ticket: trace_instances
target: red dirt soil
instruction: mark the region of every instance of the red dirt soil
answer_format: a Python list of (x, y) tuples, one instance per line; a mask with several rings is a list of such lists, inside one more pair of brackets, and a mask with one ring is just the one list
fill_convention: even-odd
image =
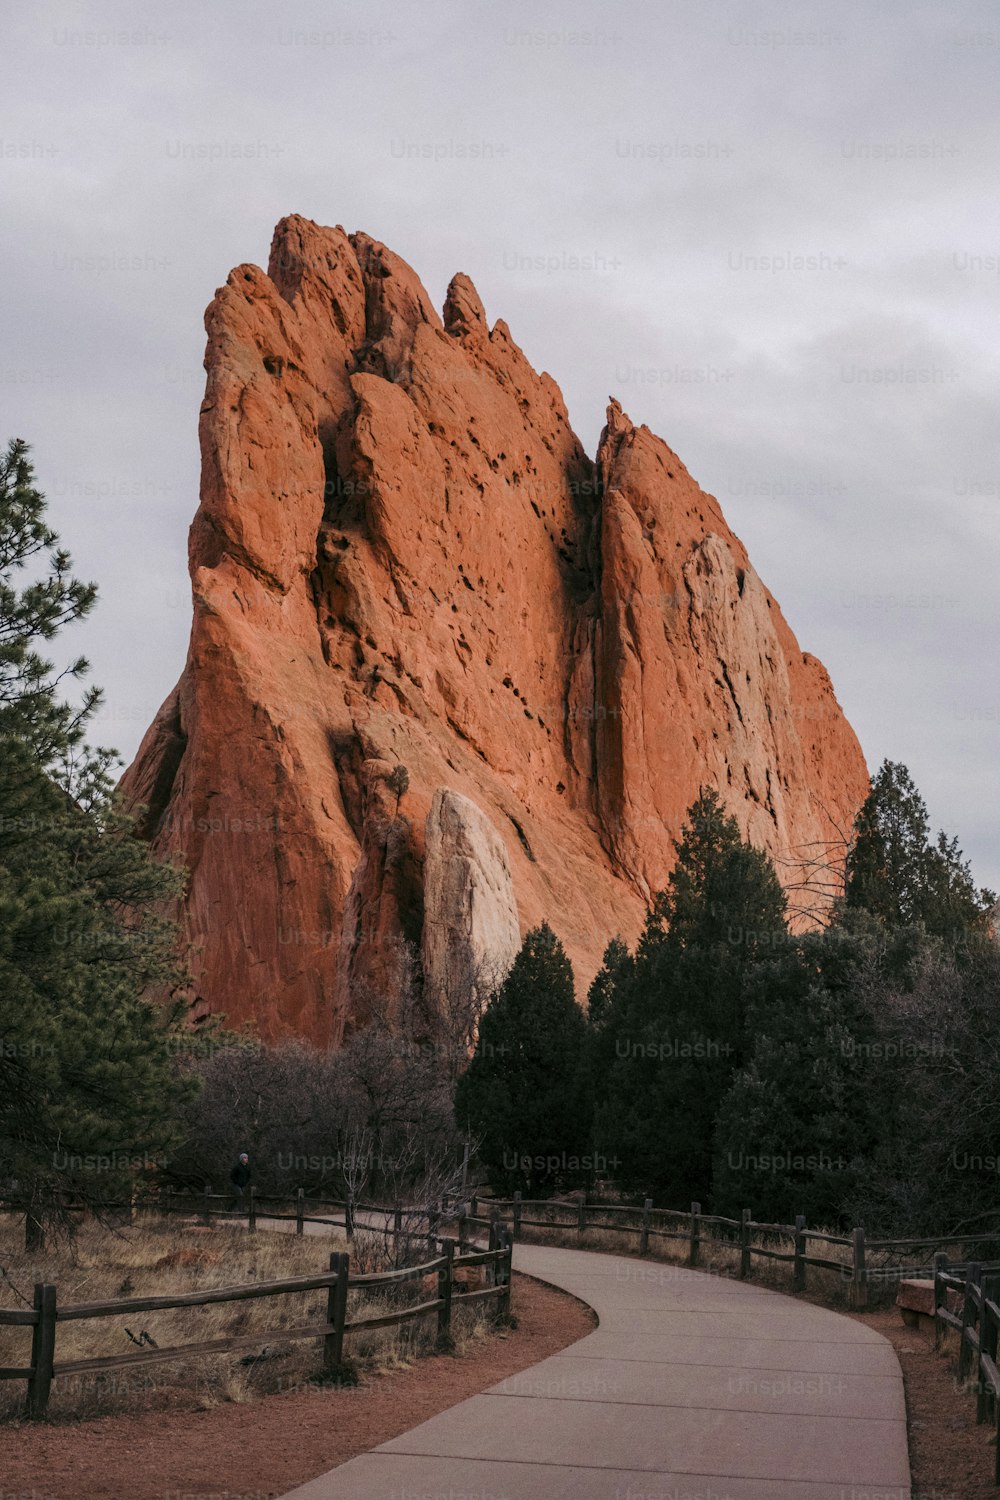
[(462, 1400), (566, 1347), (591, 1331), (597, 1320), (585, 1305), (564, 1293), (517, 1275), (512, 1299), (517, 1329), (501, 1331), (467, 1357), (431, 1356), (402, 1371), (364, 1377), (355, 1389), (309, 1387), (243, 1404), (225, 1404), (203, 1412), (156, 1412), (67, 1423), (18, 1424), (0, 1432), (0, 1495), (5, 1500), (183, 1500), (225, 1494), (228, 1500), (272, 1500), (309, 1479), (383, 1443)]
[[(155, 1412), (59, 1424), (19, 1424), (0, 1433), (0, 1495), (9, 1500), (186, 1500), (225, 1493), (228, 1500), (272, 1500), (312, 1477), (382, 1443), (499, 1380), (545, 1358), (587, 1334), (595, 1324), (592, 1314), (577, 1300), (523, 1276), (517, 1276), (514, 1299), (518, 1329), (503, 1332), (465, 1359), (432, 1356), (403, 1371), (367, 1377), (356, 1390), (335, 1390), (311, 1387), (242, 1404), (221, 1405), (205, 1412)], [(958, 1388), (952, 1358), (935, 1352), (921, 1333), (903, 1325), (895, 1308), (854, 1316), (890, 1339), (900, 1360), (905, 1384), (914, 1500), (994, 1500), (992, 1426), (976, 1426), (974, 1397)]]
[(958, 1385), (954, 1355), (936, 1351), (923, 1333), (903, 1324), (897, 1308), (852, 1315), (885, 1336), (893, 1346), (903, 1371), (906, 1400), (913, 1500), (996, 1500), (1000, 1492), (993, 1482), (994, 1452), (992, 1423), (976, 1425), (976, 1397)]

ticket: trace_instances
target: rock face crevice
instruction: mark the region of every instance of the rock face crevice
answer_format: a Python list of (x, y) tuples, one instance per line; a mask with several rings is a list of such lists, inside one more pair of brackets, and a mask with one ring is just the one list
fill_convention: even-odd
[[(703, 493), (668, 447), (612, 401), (596, 460), (582, 450), (554, 381), (532, 369), (501, 320), (492, 325), (468, 276), (453, 277), (440, 318), (412, 269), (379, 242), (292, 216), (277, 225), (267, 274), (251, 265), (236, 267), (207, 310), (206, 395), (201, 411), (202, 489), (188, 544), (195, 616), (182, 680), (149, 731), (124, 782), (127, 795), (157, 808), (147, 827), (158, 848), (188, 863), (190, 887), (179, 911), (201, 997), (232, 1020), (255, 1019), (266, 1038), (298, 1033), (335, 1045), (380, 991), (390, 1007), (404, 955), (425, 944), (428, 820), (443, 791), (469, 805), (504, 848), (520, 931), (548, 919), (586, 983), (612, 934), (637, 935), (648, 898), (666, 881), (683, 815), (701, 785), (716, 786), (748, 835), (783, 861), (849, 822), (866, 791), (865, 762), (821, 664), (803, 653), (713, 498)], [(388, 778), (402, 765), (409, 785), (388, 817)]]

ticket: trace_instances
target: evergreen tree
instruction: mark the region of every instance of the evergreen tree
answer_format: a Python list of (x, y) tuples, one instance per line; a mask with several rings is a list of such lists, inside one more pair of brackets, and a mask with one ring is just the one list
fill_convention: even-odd
[(854, 842), (847, 859), (845, 907), (864, 910), (879, 919), (889, 931), (919, 925), (956, 952), (985, 938), (989, 929), (989, 914), (996, 899), (992, 892), (976, 889), (968, 866), (955, 839), (940, 833), (932, 845), (926, 806), (905, 766), (886, 760), (872, 779), (869, 793), (855, 823)]
[[(15, 438), (0, 459), (0, 735), (11, 735), (30, 743), (40, 766), (47, 769), (64, 759), (68, 748), (80, 744), (86, 722), (101, 698), (97, 689), (88, 689), (78, 710), (57, 698), (59, 678), (53, 677), (53, 666), (38, 652), (65, 626), (88, 615), (96, 599), (96, 585), (79, 582), (70, 574), (71, 559), (45, 521), (45, 499), (35, 485), (27, 444)], [(80, 657), (61, 676), (79, 681), (89, 669), (85, 658)], [(20, 576), (31, 567), (40, 573), (19, 589)]]
[(588, 991), (587, 1024), (589, 1061), (595, 1107), (599, 1108), (606, 1101), (609, 1077), (615, 1060), (616, 1039), (623, 1026), (634, 960), (625, 943), (617, 935), (609, 943), (603, 956), (603, 962)]
[(681, 839), (674, 842), (677, 859), (665, 892), (658, 898), (642, 944), (654, 943), (661, 937), (670, 951), (738, 948), (756, 957), (786, 942), (785, 897), (768, 855), (741, 838), (735, 817), (727, 815), (719, 796), (713, 789), (702, 789), (687, 815)]
[(747, 1205), (760, 1220), (788, 1222), (801, 1212), (811, 1225), (837, 1225), (866, 1170), (881, 1135), (891, 1128), (884, 1081), (880, 1079), (875, 1024), (860, 995), (859, 970), (873, 955), (870, 940), (835, 931), (801, 936), (785, 955), (763, 964), (747, 978), (747, 1026), (754, 1039), (751, 1054), (721, 1103), (716, 1124), (714, 1199), (718, 1211), (734, 1217)]
[(906, 971), (890, 957), (860, 976), (860, 989), (874, 1028), (877, 1057), (871, 1071), (871, 1096), (876, 1100), (882, 1127), (869, 1169), (850, 1197), (848, 1214), (875, 1233), (888, 1236), (1000, 1232), (996, 1195), (1000, 1109), (996, 1085), (1000, 1038), (1000, 952), (995, 941), (985, 940), (963, 954), (961, 962), (928, 934), (906, 930)]
[[(46, 1223), (60, 1219), (67, 1194), (98, 1207), (117, 1198), (171, 1146), (173, 1108), (184, 1091), (171, 1068), (169, 1036), (180, 1017), (178, 1007), (147, 1004), (141, 996), (152, 987), (170, 988), (177, 976), (172, 955), (173, 929), (156, 914), (157, 904), (179, 890), (179, 873), (154, 863), (116, 802), (110, 772), (114, 756), (84, 747), (84, 727), (100, 696), (90, 688), (78, 709), (59, 700), (59, 678), (38, 649), (64, 625), (88, 613), (95, 589), (72, 578), (69, 558), (48, 526), (24, 443), (12, 442), (0, 467), (0, 1084), (0, 1198), (25, 1213), (29, 1241), (39, 1239)], [(87, 669), (81, 658), (62, 677), (80, 678)], [(19, 572), (30, 567), (40, 575), (19, 588)]]
[(590, 1149), (592, 1114), (585, 1019), (575, 997), (573, 972), (563, 947), (546, 923), (528, 933), (508, 976), (481, 1019), (476, 1050), (456, 1089), (457, 1122), (480, 1140), (480, 1153), (495, 1191), (521, 1190), (533, 1198), (555, 1188), (585, 1181), (591, 1173)]
[(735, 1071), (742, 1063), (747, 1045), (744, 1000), (745, 978), (755, 965), (787, 943), (784, 895), (768, 857), (742, 840), (736, 820), (726, 814), (715, 791), (703, 791), (689, 811), (668, 885), (652, 905), (631, 969), (623, 973), (623, 993), (615, 1008), (614, 1056), (597, 1122), (598, 1140), (622, 1160), (622, 1183), (670, 1202), (707, 1201), (710, 1190), (715, 1113)]

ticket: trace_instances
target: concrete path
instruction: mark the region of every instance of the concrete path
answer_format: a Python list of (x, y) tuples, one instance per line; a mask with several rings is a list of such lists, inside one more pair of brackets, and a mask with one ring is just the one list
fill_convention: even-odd
[(852, 1319), (746, 1283), (632, 1258), (534, 1246), (516, 1246), (514, 1267), (565, 1289), (594, 1307), (601, 1325), (584, 1340), (293, 1491), (294, 1500), (570, 1500), (873, 1500), (910, 1500), (910, 1483), (902, 1376), (894, 1351), (881, 1336)]

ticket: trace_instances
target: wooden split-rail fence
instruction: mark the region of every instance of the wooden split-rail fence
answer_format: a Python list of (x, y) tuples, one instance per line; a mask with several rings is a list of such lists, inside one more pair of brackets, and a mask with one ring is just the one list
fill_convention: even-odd
[(1000, 1234), (896, 1239), (869, 1238), (860, 1226), (843, 1235), (808, 1227), (804, 1215), (787, 1224), (756, 1221), (747, 1207), (738, 1218), (703, 1213), (699, 1202), (692, 1203), (690, 1211), (656, 1208), (648, 1197), (641, 1206), (588, 1203), (584, 1195), (576, 1201), (552, 1199), (529, 1200), (516, 1193), (509, 1199), (473, 1196), (462, 1218), (466, 1225), (479, 1227), (499, 1218), (509, 1225), (516, 1240), (524, 1230), (552, 1231), (580, 1239), (593, 1230), (632, 1238), (640, 1255), (648, 1255), (658, 1242), (673, 1241), (687, 1244), (686, 1263), (694, 1268), (704, 1263), (710, 1244), (738, 1253), (738, 1277), (751, 1277), (755, 1259), (788, 1264), (793, 1291), (806, 1288), (807, 1267), (832, 1272), (848, 1283), (849, 1305), (861, 1311), (868, 1306), (872, 1289), (915, 1277), (928, 1277), (943, 1246), (997, 1245)]
[[(422, 1264), (382, 1273), (351, 1275), (349, 1254), (332, 1253), (328, 1272), (271, 1281), (154, 1296), (60, 1305), (55, 1284), (35, 1284), (32, 1309), (0, 1310), (0, 1326), (32, 1328), (30, 1365), (0, 1368), (0, 1380), (27, 1381), (26, 1415), (34, 1420), (46, 1417), (52, 1382), (66, 1376), (93, 1375), (177, 1359), (263, 1347), (269, 1341), (323, 1340), (323, 1373), (334, 1380), (344, 1368), (344, 1343), (347, 1335), (436, 1315), (439, 1346), (448, 1347), (453, 1308), (483, 1299), (496, 1299), (498, 1316), (510, 1316), (512, 1239), (501, 1224), (491, 1230), (490, 1248), (465, 1251), (452, 1237), (439, 1239), (440, 1253)], [(97, 1358), (59, 1361), (57, 1355), (58, 1327), (70, 1321), (134, 1315), (140, 1313), (272, 1297), (325, 1289), (328, 1295), (324, 1321), (167, 1348), (154, 1347)], [(436, 1275), (435, 1296), (402, 1309), (352, 1319), (348, 1317), (349, 1293), (362, 1288), (373, 1294)], [(474, 1267), (486, 1267), (487, 1286), (469, 1291), (456, 1277), (456, 1273)]]
[(738, 1252), (738, 1276), (750, 1277), (756, 1260), (784, 1263), (790, 1267), (792, 1290), (805, 1290), (807, 1268), (829, 1271), (848, 1283), (849, 1305), (862, 1310), (870, 1304), (872, 1289), (931, 1274), (935, 1254), (946, 1247), (960, 1246), (966, 1254), (998, 1246), (999, 1234), (870, 1239), (861, 1225), (842, 1235), (808, 1227), (804, 1215), (786, 1224), (756, 1221), (747, 1207), (738, 1218), (703, 1213), (697, 1201), (686, 1211), (655, 1207), (648, 1197), (641, 1206), (588, 1202), (585, 1193), (575, 1200), (500, 1198), (473, 1193), (467, 1201), (443, 1200), (417, 1206), (379, 1204), (314, 1195), (301, 1188), (281, 1197), (260, 1195), (251, 1185), (239, 1209), (233, 1210), (233, 1193), (163, 1189), (157, 1196), (118, 1206), (162, 1213), (184, 1212), (208, 1220), (244, 1221), (254, 1231), (259, 1220), (292, 1222), (300, 1236), (309, 1223), (343, 1229), (349, 1240), (359, 1229), (393, 1240), (396, 1245), (424, 1245), (435, 1254), (444, 1226), (450, 1226), (460, 1249), (502, 1221), (516, 1240), (525, 1229), (554, 1231), (580, 1239), (591, 1230), (631, 1237), (640, 1255), (647, 1255), (659, 1242), (674, 1241), (688, 1245), (687, 1264), (698, 1267), (713, 1244)]
[(1000, 1338), (1000, 1264), (974, 1262), (961, 1265), (949, 1264), (945, 1252), (935, 1257), (933, 1307), (935, 1346), (939, 1348), (946, 1328), (957, 1332), (959, 1340), (957, 1371), (959, 1382), (966, 1383), (974, 1376), (973, 1389), (977, 1399), (977, 1422), (981, 1424), (991, 1417), (995, 1430), (994, 1482), (1000, 1486), (1000, 1368), (998, 1350)]
[(258, 1220), (294, 1223), (297, 1235), (304, 1235), (306, 1225), (315, 1224), (328, 1228), (341, 1228), (350, 1239), (359, 1228), (397, 1241), (425, 1243), (431, 1250), (440, 1242), (442, 1226), (449, 1222), (455, 1226), (457, 1243), (463, 1247), (468, 1233), (466, 1205), (447, 1199), (421, 1205), (385, 1205), (350, 1199), (337, 1199), (311, 1194), (299, 1186), (291, 1195), (261, 1195), (252, 1184), (247, 1190), (239, 1207), (234, 1207), (234, 1193), (214, 1193), (210, 1185), (199, 1191), (178, 1191), (166, 1186), (156, 1197), (137, 1198), (129, 1204), (113, 1205), (133, 1213), (145, 1211), (193, 1214), (206, 1221), (216, 1217), (231, 1222), (245, 1220), (251, 1232), (258, 1228)]
[[(693, 1203), (689, 1212), (655, 1208), (648, 1197), (641, 1207), (587, 1203), (585, 1196), (576, 1203), (556, 1200), (526, 1200), (516, 1193), (512, 1199), (472, 1199), (467, 1222), (478, 1226), (491, 1222), (477, 1213), (479, 1206), (488, 1207), (493, 1218), (501, 1212), (510, 1222), (514, 1239), (520, 1238), (523, 1228), (576, 1232), (582, 1238), (589, 1230), (636, 1236), (638, 1254), (645, 1256), (656, 1241), (678, 1241), (688, 1245), (687, 1264), (697, 1268), (702, 1262), (708, 1240), (739, 1250), (739, 1278), (751, 1276), (753, 1257), (786, 1262), (792, 1266), (793, 1290), (804, 1290), (807, 1267), (823, 1268), (851, 1278), (851, 1302), (859, 1307), (865, 1305), (867, 1287), (865, 1230), (856, 1228), (850, 1237), (809, 1229), (803, 1215), (790, 1225), (764, 1223), (753, 1220), (751, 1210), (743, 1209), (740, 1219), (703, 1213), (699, 1203)], [(837, 1259), (810, 1252), (812, 1242), (843, 1247), (848, 1258)], [(792, 1241), (792, 1249), (783, 1251), (757, 1241), (764, 1238), (777, 1240), (785, 1236)], [(532, 1209), (546, 1210), (545, 1218), (529, 1216)], [(569, 1216), (559, 1219), (552, 1217), (552, 1211), (566, 1210)]]

